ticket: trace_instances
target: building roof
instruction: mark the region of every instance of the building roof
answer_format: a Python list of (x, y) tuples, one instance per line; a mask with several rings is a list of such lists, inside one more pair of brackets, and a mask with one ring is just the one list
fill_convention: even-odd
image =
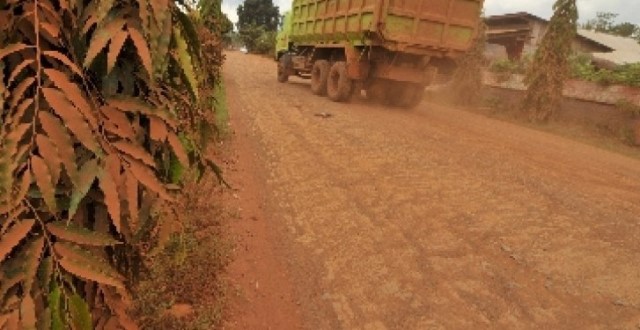
[[(605, 51), (592, 53), (593, 58), (613, 63), (617, 65), (640, 62), (640, 45), (636, 40), (632, 39), (589, 30), (579, 29), (577, 37), (582, 40), (599, 45)], [(537, 21), (547, 24), (548, 20), (526, 12), (518, 12), (516, 13), (490, 16), (484, 19), (489, 28), (488, 34), (498, 36), (504, 34), (510, 34), (517, 31), (517, 34), (523, 34), (522, 27), (518, 25), (525, 21)]]
[(578, 34), (582, 37), (588, 39), (612, 49), (612, 52), (606, 52), (594, 53), (592, 54), (594, 58), (605, 60), (619, 65), (623, 64), (640, 62), (640, 44), (635, 40), (631, 38), (627, 38), (604, 33), (581, 29), (579, 29)]

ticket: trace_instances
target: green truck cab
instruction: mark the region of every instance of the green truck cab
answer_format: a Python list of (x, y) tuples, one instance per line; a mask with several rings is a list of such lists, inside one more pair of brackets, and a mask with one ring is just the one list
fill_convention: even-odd
[(291, 11), (285, 15), (282, 28), (278, 36), (275, 56), (278, 61), (278, 81), (286, 82), (291, 75), (311, 79), (311, 92), (338, 102), (348, 101), (354, 93), (364, 89), (367, 96), (393, 106), (413, 107), (420, 103), (425, 88), (429, 83), (435, 71), (451, 71), (455, 66), (455, 59), (465, 53), (472, 45), (477, 33), (484, 0), (293, 0)]

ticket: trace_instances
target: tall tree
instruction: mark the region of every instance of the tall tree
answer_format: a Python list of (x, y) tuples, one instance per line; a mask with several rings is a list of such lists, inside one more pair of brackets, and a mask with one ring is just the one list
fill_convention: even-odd
[(531, 120), (536, 121), (546, 121), (560, 108), (564, 83), (570, 73), (569, 57), (572, 51), (572, 42), (577, 32), (578, 9), (575, 0), (557, 0), (553, 6), (554, 12), (542, 41), (535, 54), (533, 62), (526, 75), (525, 82), (528, 88), (522, 108), (529, 113)]
[(595, 18), (588, 20), (584, 25), (583, 23), (582, 28), (593, 31), (607, 33), (619, 36), (633, 38), (640, 41), (640, 26), (629, 22), (617, 23), (616, 20), (618, 14), (607, 12), (598, 12)]
[(278, 7), (274, 5), (272, 0), (245, 0), (243, 4), (239, 5), (237, 9), (238, 19), (237, 25), (239, 30), (249, 27), (261, 27), (267, 31), (277, 31), (280, 16)]
[(200, 16), (204, 21), (205, 25), (215, 32), (223, 35), (233, 31), (233, 24), (226, 14), (222, 12), (222, 0), (199, 0), (197, 4), (197, 8), (199, 12)]

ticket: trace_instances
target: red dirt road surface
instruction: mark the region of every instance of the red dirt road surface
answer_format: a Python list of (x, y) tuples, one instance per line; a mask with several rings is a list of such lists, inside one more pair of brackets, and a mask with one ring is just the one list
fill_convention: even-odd
[[(229, 52), (224, 70), (234, 127), (242, 150), (249, 148), (239, 162), (254, 162), (245, 175), (229, 174), (241, 185), (240, 197), (252, 195), (244, 208), (261, 213), (259, 221), (240, 220), (241, 227), (252, 234), (244, 236), (238, 259), (230, 271), (247, 299), (236, 303), (228, 328), (273, 329), (486, 329), (638, 329), (640, 325), (640, 161), (546, 133), (425, 102), (413, 111), (387, 108), (356, 99), (347, 105), (312, 95), (307, 81), (296, 78), (285, 84), (276, 83), (276, 63), (266, 58)], [(267, 286), (254, 289), (256, 280)], [(331, 114), (328, 118), (318, 117), (319, 112)]]

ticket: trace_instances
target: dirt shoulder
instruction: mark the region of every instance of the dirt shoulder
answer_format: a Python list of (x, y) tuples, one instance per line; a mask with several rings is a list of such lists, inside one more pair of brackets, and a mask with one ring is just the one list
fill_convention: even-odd
[(279, 240), (267, 206), (263, 172), (258, 147), (254, 141), (244, 113), (240, 110), (244, 105), (237, 91), (239, 87), (231, 74), (226, 73), (227, 105), (231, 112), (230, 117), (228, 146), (224, 146), (225, 178), (232, 187), (225, 195), (224, 202), (228, 214), (230, 231), (235, 247), (233, 254), (234, 261), (228, 266), (227, 276), (231, 286), (229, 294), (229, 316), (223, 328), (227, 329), (296, 329), (302, 326), (299, 303), (293, 293), (292, 283), (287, 272), (284, 258), (278, 254), (279, 248), (276, 244)]

